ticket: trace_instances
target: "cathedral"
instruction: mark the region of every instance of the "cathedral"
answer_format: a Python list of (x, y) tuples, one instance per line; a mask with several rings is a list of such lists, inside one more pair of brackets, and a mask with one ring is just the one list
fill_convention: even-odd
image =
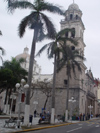
[[(99, 113), (100, 113), (100, 110), (98, 104), (98, 86), (95, 81), (96, 81), (93, 76), (91, 69), (89, 70), (87, 70), (87, 68), (84, 63), (83, 60), (77, 58), (77, 60), (80, 64), (82, 70), (80, 73), (76, 67), (76, 75), (75, 77), (73, 73), (71, 73), (72, 75), (70, 79), (69, 90), (69, 115), (73, 115), (78, 116), (81, 114), (86, 114), (90, 113), (90, 107), (89, 109), (90, 104), (93, 108), (92, 107), (91, 112), (94, 116)], [(66, 46), (68, 43), (73, 51), (74, 49), (78, 50), (80, 55), (83, 56), (84, 56), (84, 50), (86, 46), (84, 42), (84, 33), (85, 27), (82, 20), (82, 11), (80, 10), (78, 5), (74, 3), (72, 3), (68, 8), (65, 13), (65, 19), (60, 21), (61, 30), (66, 28), (71, 29), (75, 29), (75, 34), (71, 34), (70, 32), (65, 34), (65, 36), (70, 38), (71, 37), (78, 42), (78, 45), (76, 46), (75, 47), (72, 43), (66, 42)], [(56, 82), (55, 101), (55, 114), (58, 115), (64, 115), (66, 108), (67, 85), (67, 78), (68, 78), (66, 74), (66, 67), (64, 67), (57, 73), (56, 74)], [(46, 98), (45, 94), (40, 91), (40, 89), (34, 89), (34, 94), (32, 98), (31, 99), (30, 114), (33, 114), (35, 109), (36, 109), (38, 113), (41, 113)], [(33, 79), (34, 83), (36, 80), (43, 81), (46, 79), (50, 80), (51, 84), (52, 82), (53, 74), (49, 75), (48, 74), (44, 75), (41, 74), (41, 68), (35, 61), (35, 65), (33, 69), (33, 74), (34, 72)], [(25, 57), (26, 59), (26, 63), (21, 65), (24, 69), (25, 67), (27, 71), (28, 70), (29, 60), (28, 50), (27, 46), (24, 50), (24, 53), (17, 56), (16, 55), (16, 59), (18, 59), (22, 57)], [(51, 111), (51, 98), (50, 96), (47, 102), (46, 111)], [(25, 100), (22, 104), (21, 112), (24, 113)], [(73, 96), (74, 100), (75, 98), (75, 102), (70, 102), (70, 100)], [(18, 112), (17, 104), (16, 105), (15, 113), (16, 112)], [(16, 104), (17, 102), (17, 98), (16, 100)]]

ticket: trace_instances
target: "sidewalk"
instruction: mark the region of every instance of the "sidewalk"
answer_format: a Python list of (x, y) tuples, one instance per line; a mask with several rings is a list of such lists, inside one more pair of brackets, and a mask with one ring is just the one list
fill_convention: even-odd
[(5, 121), (6, 120), (8, 119), (0, 119), (0, 133), (9, 133), (20, 130), (18, 129), (11, 128), (9, 127), (10, 128), (4, 127)]
[(12, 127), (12, 123), (11, 125), (10, 123), (11, 126), (7, 127), (4, 127), (5, 121), (5, 120), (9, 119), (9, 115), (7, 116), (0, 116), (0, 133), (14, 133), (15, 131), (15, 133), (19, 132), (23, 132), (29, 130), (27, 131), (33, 130), (31, 131), (36, 130), (38, 130), (46, 128), (50, 128), (55, 127), (66, 125), (73, 124), (69, 122), (67, 123), (65, 123), (60, 121), (59, 123), (53, 124), (35, 124), (37, 121), (34, 119), (36, 121), (32, 122), (36, 125), (31, 125), (28, 127), (22, 126), (23, 129), (18, 129), (14, 127)]
[[(36, 124), (38, 125), (33, 125), (29, 127), (27, 127), (23, 126), (23, 129), (17, 129), (13, 127), (4, 127), (5, 121), (6, 119), (7, 121), (6, 117), (5, 120), (3, 116), (2, 118), (3, 118), (2, 120), (0, 116), (0, 133), (15, 133), (27, 131), (31, 131), (43, 129), (48, 128), (56, 127), (68, 125), (80, 122), (81, 121), (68, 121), (68, 123), (62, 122), (54, 124), (38, 124), (40, 125)], [(93, 118), (90, 120), (99, 119), (97, 118)]]

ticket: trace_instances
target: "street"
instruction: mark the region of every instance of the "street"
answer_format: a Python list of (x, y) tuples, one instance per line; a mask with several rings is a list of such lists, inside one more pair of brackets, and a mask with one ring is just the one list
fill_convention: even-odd
[(58, 127), (45, 129), (36, 131), (31, 131), (26, 133), (100, 133), (100, 120), (91, 120), (93, 121), (88, 121), (80, 122), (78, 123), (65, 126)]

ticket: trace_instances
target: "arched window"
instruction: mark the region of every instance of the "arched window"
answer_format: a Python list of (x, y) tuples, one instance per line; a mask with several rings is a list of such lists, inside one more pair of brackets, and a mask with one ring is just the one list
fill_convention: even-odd
[(68, 81), (66, 80), (64, 80), (64, 84), (67, 85)]
[(75, 50), (75, 47), (73, 46), (71, 46), (71, 50)]
[(70, 14), (70, 20), (74, 19), (73, 18), (73, 14)]
[(78, 15), (76, 15), (76, 21), (78, 19)]

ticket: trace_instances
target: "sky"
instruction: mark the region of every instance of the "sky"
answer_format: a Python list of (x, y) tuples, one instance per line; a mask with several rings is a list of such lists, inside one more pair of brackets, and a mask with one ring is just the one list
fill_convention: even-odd
[[(82, 19), (83, 22), (85, 27), (84, 36), (84, 43), (86, 44), (85, 51), (85, 55), (86, 59), (85, 64), (87, 68), (87, 69), (91, 69), (94, 77), (96, 78), (100, 78), (100, 30), (99, 32), (100, 28), (100, 0), (82, 0), (74, 0), (75, 2), (79, 7), (83, 14)], [(29, 49), (29, 53), (30, 55), (31, 46), (33, 35), (33, 31), (27, 28), (25, 34), (23, 38), (20, 38), (18, 35), (18, 26), (21, 20), (30, 13), (31, 10), (21, 10), (17, 9), (13, 14), (9, 13), (7, 9), (7, 3), (3, 1), (5, 0), (0, 0), (0, 30), (2, 31), (3, 35), (4, 36), (0, 36), (0, 46), (4, 48), (6, 52), (5, 56), (3, 56), (3, 60), (11, 60), (11, 57), (14, 57), (18, 55), (19, 54), (23, 53), (24, 48), (27, 46)], [(53, 58), (52, 60), (48, 60), (47, 57), (46, 52), (41, 55), (42, 56), (36, 58), (38, 64), (41, 66), (42, 70), (42, 74), (49, 74), (53, 73)], [(60, 6), (65, 10), (67, 10), (69, 5), (73, 3), (73, 0), (44, 0), (46, 1)], [(49, 13), (48, 15), (51, 19), (55, 26), (58, 31), (60, 30), (60, 20), (65, 18), (62, 16), (51, 14)], [(50, 40), (46, 40), (36, 44), (36, 52), (45, 44), (50, 42)], [(0, 65), (2, 65), (1, 61), (0, 60)], [(31, 2), (34, 0), (30, 0)]]

